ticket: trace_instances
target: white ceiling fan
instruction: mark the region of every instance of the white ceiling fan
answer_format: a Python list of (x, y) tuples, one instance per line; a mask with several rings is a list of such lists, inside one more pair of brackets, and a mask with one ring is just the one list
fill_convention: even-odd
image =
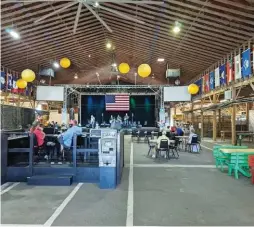
[(86, 0), (22, 0), (18, 1), (12, 0), (6, 0), (9, 2), (21, 2), (25, 3), (46, 2), (67, 2), (63, 7), (40, 18), (34, 21), (36, 23), (42, 21), (47, 18), (57, 14), (71, 7), (76, 4), (78, 4), (78, 7), (76, 16), (74, 24), (73, 32), (75, 35), (77, 28), (79, 19), (82, 7), (83, 6), (85, 6), (100, 22), (110, 33), (114, 32), (112, 30), (99, 15), (95, 12), (94, 8), (97, 8), (102, 9), (109, 12), (117, 15), (125, 19), (133, 21), (141, 24), (145, 24), (145, 22), (139, 20), (133, 17), (132, 15), (124, 14), (120, 12), (106, 7), (101, 5), (100, 3), (104, 3), (129, 4), (152, 4), (157, 5), (165, 3), (162, 1), (153, 1), (143, 0), (145, 1), (139, 0)]

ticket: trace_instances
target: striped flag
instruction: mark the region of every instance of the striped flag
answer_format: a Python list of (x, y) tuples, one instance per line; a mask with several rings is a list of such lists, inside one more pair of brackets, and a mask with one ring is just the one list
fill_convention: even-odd
[(229, 83), (233, 81), (234, 79), (233, 64), (233, 60), (231, 59), (230, 58), (227, 62), (227, 67), (226, 65), (227, 73), (227, 83)]
[(129, 102), (129, 95), (127, 94), (117, 94), (113, 95), (105, 95), (106, 111), (129, 111), (130, 107)]
[(215, 87), (219, 87), (220, 85), (220, 71), (219, 67), (215, 69)]
[(241, 56), (240, 54), (234, 57), (235, 69), (235, 80), (240, 79), (241, 79)]
[(205, 92), (209, 92), (209, 76), (207, 73), (204, 77), (204, 88)]

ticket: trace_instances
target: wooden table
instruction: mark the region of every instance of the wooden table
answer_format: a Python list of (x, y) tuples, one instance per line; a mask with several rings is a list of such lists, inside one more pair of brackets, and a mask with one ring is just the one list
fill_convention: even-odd
[(254, 133), (252, 132), (240, 132), (236, 134), (237, 136), (237, 143), (239, 140), (239, 145), (241, 146), (242, 139), (245, 137), (248, 137), (252, 139), (252, 143), (254, 140)]

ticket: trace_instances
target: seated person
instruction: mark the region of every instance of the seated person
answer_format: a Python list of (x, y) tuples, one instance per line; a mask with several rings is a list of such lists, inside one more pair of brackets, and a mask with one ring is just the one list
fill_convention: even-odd
[[(162, 135), (158, 137), (157, 142), (157, 147), (159, 150), (160, 146), (161, 140), (167, 140), (168, 142), (168, 146), (170, 143), (169, 139), (166, 135), (166, 131), (162, 131)], [(155, 158), (155, 154), (153, 154), (152, 157)], [(165, 156), (166, 158), (166, 153)]]
[(175, 127), (177, 126), (171, 126), (171, 129), (170, 129), (172, 133), (175, 133), (177, 128)]
[(30, 128), (30, 133), (34, 133), (36, 137), (38, 147), (39, 147), (43, 146), (45, 137), (45, 132), (44, 134), (43, 130), (38, 121), (35, 121), (32, 125), (31, 130)]
[(59, 143), (64, 147), (62, 148), (70, 149), (72, 144), (74, 134), (79, 135), (83, 134), (82, 133), (82, 128), (77, 126), (77, 121), (75, 120), (71, 120), (70, 124), (71, 126), (66, 132), (62, 133), (59, 137)]
[(177, 127), (176, 130), (178, 136), (183, 136), (184, 134), (184, 132), (181, 127)]

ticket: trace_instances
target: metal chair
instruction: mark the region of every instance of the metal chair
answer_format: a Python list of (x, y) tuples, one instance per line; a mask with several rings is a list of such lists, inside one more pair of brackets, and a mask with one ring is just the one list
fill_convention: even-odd
[(151, 145), (150, 140), (148, 137), (148, 142), (149, 150), (147, 154), (147, 156), (149, 156), (152, 149), (154, 149), (156, 146), (156, 144), (152, 144)]
[(199, 153), (199, 146), (200, 146), (198, 142), (198, 136), (197, 135), (193, 135), (191, 141), (191, 143), (187, 143), (187, 148), (189, 152), (193, 153), (193, 147), (197, 147), (196, 148), (198, 152), (196, 153)]
[[(174, 145), (171, 145), (170, 143), (169, 147), (169, 151), (172, 151), (173, 158), (174, 157), (178, 159), (179, 157), (178, 148), (179, 150), (179, 143), (180, 145), (179, 140), (179, 139), (176, 138), (175, 141)], [(176, 153), (176, 155), (175, 155), (174, 150)], [(177, 158), (176, 156), (177, 155)]]
[(164, 139), (163, 138), (160, 142), (160, 145), (156, 152), (157, 155), (156, 155), (158, 158), (158, 153), (161, 158), (161, 152), (164, 151), (166, 152), (166, 155), (167, 159), (170, 159), (169, 154), (169, 144), (168, 140)]

